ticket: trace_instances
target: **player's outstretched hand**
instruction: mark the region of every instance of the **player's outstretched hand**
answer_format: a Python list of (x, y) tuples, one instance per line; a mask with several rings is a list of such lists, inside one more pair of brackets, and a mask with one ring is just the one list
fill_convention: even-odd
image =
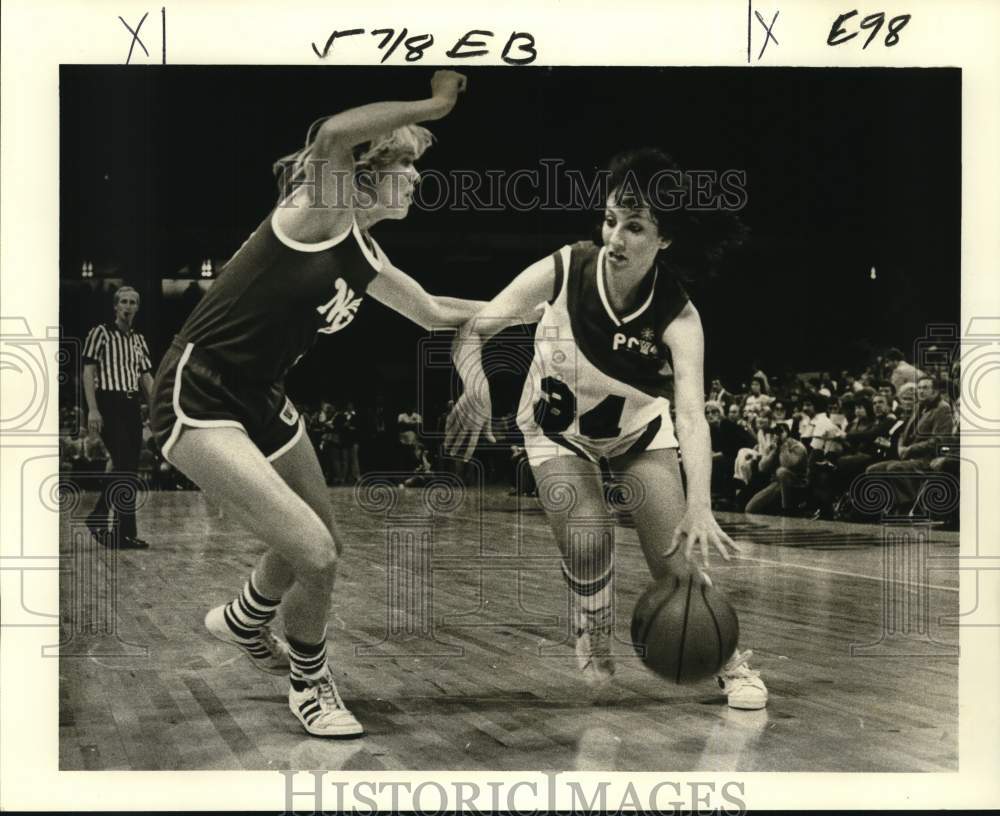
[(492, 407), (488, 396), (476, 396), (468, 389), (454, 405), (446, 421), (445, 434), (445, 449), (448, 454), (469, 462), (482, 436), (491, 442), (496, 442), (491, 430)]
[(664, 555), (670, 557), (683, 545), (683, 554), (688, 561), (692, 561), (696, 546), (699, 550), (703, 565), (707, 567), (709, 555), (709, 545), (712, 545), (725, 560), (729, 560), (733, 554), (739, 554), (742, 550), (719, 526), (709, 508), (688, 508), (674, 532), (670, 547)]

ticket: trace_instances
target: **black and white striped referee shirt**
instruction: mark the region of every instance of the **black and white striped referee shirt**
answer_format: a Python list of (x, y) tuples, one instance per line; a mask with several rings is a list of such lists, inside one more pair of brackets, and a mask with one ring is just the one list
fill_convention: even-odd
[(83, 350), (83, 360), (85, 364), (93, 364), (97, 366), (96, 386), (98, 390), (127, 393), (139, 390), (141, 375), (152, 370), (152, 366), (149, 351), (143, 336), (134, 329), (125, 334), (115, 323), (97, 325), (88, 333)]

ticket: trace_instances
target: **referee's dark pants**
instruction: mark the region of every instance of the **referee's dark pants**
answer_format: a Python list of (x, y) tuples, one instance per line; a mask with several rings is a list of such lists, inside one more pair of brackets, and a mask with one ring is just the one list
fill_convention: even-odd
[(116, 536), (124, 538), (137, 538), (135, 500), (138, 490), (138, 466), (142, 440), (142, 425), (138, 392), (98, 391), (96, 395), (99, 410), (103, 420), (101, 436), (112, 460), (112, 470), (102, 477), (103, 488), (97, 504), (90, 515), (93, 522), (108, 517), (113, 509), (115, 520), (113, 530)]

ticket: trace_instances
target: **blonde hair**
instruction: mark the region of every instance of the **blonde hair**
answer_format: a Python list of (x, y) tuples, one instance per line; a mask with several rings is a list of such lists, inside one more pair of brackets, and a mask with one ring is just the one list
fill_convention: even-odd
[[(406, 155), (418, 160), (434, 141), (434, 135), (426, 128), (416, 125), (406, 125), (375, 138), (354, 148), (353, 153), (355, 172), (375, 172), (391, 165)], [(324, 117), (312, 123), (308, 130), (304, 147), (277, 160), (272, 167), (282, 197), (287, 197), (305, 180), (307, 163), (310, 159), (319, 129), (330, 117)]]

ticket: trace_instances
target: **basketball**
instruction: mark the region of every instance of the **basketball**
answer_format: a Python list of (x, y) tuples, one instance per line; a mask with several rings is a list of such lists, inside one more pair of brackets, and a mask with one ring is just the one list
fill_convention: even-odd
[(654, 672), (675, 683), (693, 682), (716, 674), (733, 653), (739, 638), (739, 622), (735, 611), (720, 591), (691, 579), (681, 580), (671, 577), (656, 582), (649, 586), (637, 601), (632, 617), (631, 632), (634, 648), (644, 664)]

